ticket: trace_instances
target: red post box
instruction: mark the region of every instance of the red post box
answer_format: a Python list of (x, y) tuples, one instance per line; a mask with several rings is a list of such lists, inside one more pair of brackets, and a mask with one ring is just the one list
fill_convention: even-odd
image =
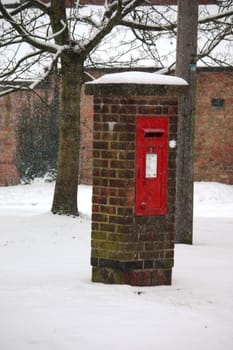
[(137, 117), (136, 138), (136, 194), (135, 215), (139, 216), (152, 215), (166, 215), (167, 178), (168, 160), (168, 117)]

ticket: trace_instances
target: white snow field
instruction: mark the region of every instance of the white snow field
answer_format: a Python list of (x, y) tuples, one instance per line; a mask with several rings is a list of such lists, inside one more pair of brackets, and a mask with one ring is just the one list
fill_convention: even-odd
[(233, 186), (216, 183), (195, 183), (195, 195), (194, 244), (190, 246), (180, 244), (175, 247), (175, 263), (172, 286), (148, 287), (133, 287), (125, 285), (106, 285), (91, 282), (90, 245), (91, 186), (79, 186), (79, 203), (81, 216), (77, 218), (58, 216), (50, 213), (54, 184), (37, 181), (30, 185), (22, 185), (0, 188), (0, 350), (164, 350), (233, 350)]

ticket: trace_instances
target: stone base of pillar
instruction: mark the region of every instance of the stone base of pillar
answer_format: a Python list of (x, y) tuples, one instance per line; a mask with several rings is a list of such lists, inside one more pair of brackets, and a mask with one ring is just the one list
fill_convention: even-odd
[(152, 286), (167, 285), (171, 285), (172, 277), (172, 269), (142, 270), (136, 270), (122, 271), (114, 269), (109, 268), (105, 268), (93, 267), (92, 272), (92, 281), (101, 283), (110, 284), (127, 284), (133, 286)]

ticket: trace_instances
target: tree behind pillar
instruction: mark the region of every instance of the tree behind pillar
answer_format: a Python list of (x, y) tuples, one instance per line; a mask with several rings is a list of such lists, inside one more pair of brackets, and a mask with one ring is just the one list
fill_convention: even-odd
[(185, 0), (178, 0), (178, 21), (177, 44), (176, 75), (185, 79), (189, 84), (189, 90), (188, 95), (179, 99), (179, 111), (178, 134), (177, 167), (177, 183), (176, 206), (175, 230), (176, 232), (176, 242), (181, 243), (192, 244), (193, 238), (193, 178), (194, 146), (194, 127), (195, 105), (196, 75), (197, 36), (198, 20), (198, 0), (189, 1)]

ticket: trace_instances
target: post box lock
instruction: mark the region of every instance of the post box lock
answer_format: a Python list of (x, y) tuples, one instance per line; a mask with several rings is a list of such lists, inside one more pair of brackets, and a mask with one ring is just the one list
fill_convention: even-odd
[(168, 147), (168, 117), (137, 117), (136, 142), (136, 194), (135, 215), (163, 215), (166, 213), (167, 171)]

